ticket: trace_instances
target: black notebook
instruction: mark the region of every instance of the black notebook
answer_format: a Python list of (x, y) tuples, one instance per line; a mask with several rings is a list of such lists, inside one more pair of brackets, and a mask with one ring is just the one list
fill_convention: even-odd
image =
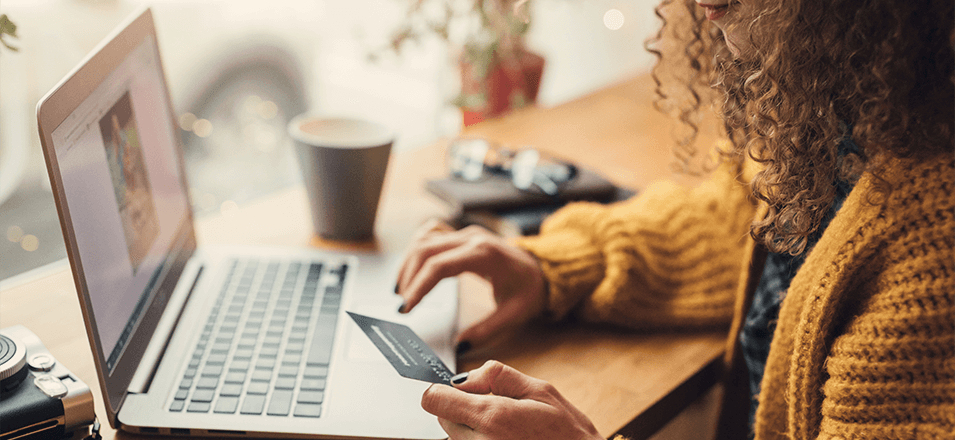
[(617, 188), (614, 184), (595, 172), (578, 168), (577, 177), (564, 185), (556, 196), (551, 196), (535, 190), (521, 190), (515, 187), (508, 176), (500, 175), (490, 175), (485, 179), (475, 182), (449, 178), (427, 181), (427, 190), (440, 198), (458, 211), (498, 211), (537, 206), (561, 204), (571, 201), (585, 200), (598, 201), (606, 201), (615, 197)]
[(606, 203), (627, 199), (635, 193), (631, 190), (620, 188), (596, 172), (578, 168), (578, 173), (575, 179), (567, 183), (556, 196), (550, 196), (538, 191), (526, 191), (516, 188), (507, 176), (499, 175), (492, 175), (481, 181), (473, 182), (449, 178), (427, 181), (426, 189), (447, 203), (452, 210), (450, 221), (457, 227), (478, 224), (506, 236), (534, 234), (538, 232), (543, 219), (567, 203), (575, 201), (590, 201)]

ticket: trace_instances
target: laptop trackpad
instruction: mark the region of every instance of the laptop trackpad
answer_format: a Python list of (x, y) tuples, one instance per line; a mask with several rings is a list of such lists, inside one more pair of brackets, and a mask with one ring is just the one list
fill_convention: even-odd
[[(412, 329), (423, 341), (427, 343), (450, 368), (454, 369), (454, 356), (453, 343), (457, 328), (457, 279), (446, 279), (437, 285), (414, 310), (407, 314), (399, 314), (397, 310), (402, 301), (398, 295), (389, 295), (385, 298), (379, 297), (367, 300), (363, 299), (356, 301), (352, 311), (369, 316), (406, 325)], [(385, 358), (354, 322), (349, 320), (345, 327), (347, 349), (346, 354), (350, 361), (388, 362)]]

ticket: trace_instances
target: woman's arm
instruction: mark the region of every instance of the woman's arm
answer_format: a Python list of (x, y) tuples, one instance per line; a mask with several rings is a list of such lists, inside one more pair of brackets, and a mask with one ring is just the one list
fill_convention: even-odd
[(731, 166), (723, 165), (706, 181), (693, 189), (666, 182), (654, 184), (632, 200), (612, 205), (589, 203), (572, 204), (559, 211), (545, 222), (540, 235), (518, 240), (517, 245), (533, 254), (539, 261), (548, 284), (547, 311), (557, 320), (572, 312), (589, 321), (608, 322), (631, 327), (678, 328), (719, 325), (728, 322), (733, 310), (736, 290), (745, 256), (744, 251), (756, 205), (751, 196), (747, 178), (734, 173)]

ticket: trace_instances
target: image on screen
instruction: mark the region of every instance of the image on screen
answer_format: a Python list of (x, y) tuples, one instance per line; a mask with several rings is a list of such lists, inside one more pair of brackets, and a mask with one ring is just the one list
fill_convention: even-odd
[(105, 148), (108, 167), (115, 196), (119, 211), (129, 257), (134, 275), (160, 233), (159, 220), (151, 192), (138, 130), (130, 100), (130, 95), (127, 90), (99, 121), (100, 130)]

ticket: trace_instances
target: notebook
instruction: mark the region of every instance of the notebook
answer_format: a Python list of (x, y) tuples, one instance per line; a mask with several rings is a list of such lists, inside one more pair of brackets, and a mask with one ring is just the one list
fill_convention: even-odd
[(411, 315), (397, 315), (400, 300), (392, 293), (400, 256), (365, 253), (351, 254), (310, 249), (197, 246), (180, 141), (159, 54), (151, 11), (145, 8), (120, 27), (38, 103), (37, 112), (41, 141), (109, 421), (112, 427), (141, 434), (331, 438), (446, 438), (435, 418), (420, 409), (420, 397), (428, 384), (401, 378), (351, 320), (343, 317), (346, 310), (404, 323), (419, 334), (454, 369), (452, 338), (457, 318), (457, 286), (452, 279), (441, 283)]

